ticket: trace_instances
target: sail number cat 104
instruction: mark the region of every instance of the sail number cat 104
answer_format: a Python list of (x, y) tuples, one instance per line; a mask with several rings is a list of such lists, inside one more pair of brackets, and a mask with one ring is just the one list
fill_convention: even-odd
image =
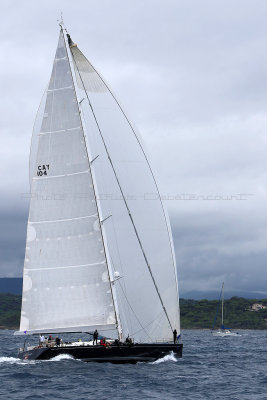
[[(16, 334), (27, 335), (41, 335), (39, 346), (25, 346), (18, 352), (21, 359), (47, 359), (63, 353), (87, 361), (131, 362), (156, 360), (171, 351), (178, 357), (182, 357), (182, 345), (179, 341), (180, 334), (179, 301), (175, 257), (170, 224), (160, 195), (147, 200), (146, 193), (159, 193), (155, 179), (136, 130), (101, 76), (74, 43), (61, 22), (58, 44), (49, 85), (43, 96), (37, 115), (33, 131), (30, 160), (30, 178), (31, 192), (23, 280), (23, 290), (20, 329)], [(55, 342), (51, 336), (75, 333), (98, 333), (102, 341), (65, 342), (57, 338)], [(45, 340), (44, 335), (51, 335), (49, 340)]]

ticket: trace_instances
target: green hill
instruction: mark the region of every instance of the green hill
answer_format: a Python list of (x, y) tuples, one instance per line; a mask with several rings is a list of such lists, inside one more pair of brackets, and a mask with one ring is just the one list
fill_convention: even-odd
[[(237, 297), (232, 297), (231, 299), (225, 300), (224, 307), (224, 319), (226, 327), (237, 329), (267, 329), (267, 303), (267, 299), (262, 300), (241, 298)], [(197, 328), (202, 329), (212, 327), (215, 315), (219, 304), (217, 300), (196, 300), (180, 299), (181, 323), (181, 329), (193, 329)], [(21, 296), (12, 294), (0, 294), (0, 328), (17, 329), (19, 325), (21, 301)], [(251, 310), (252, 304), (259, 303), (266, 307), (266, 308), (256, 311)], [(216, 327), (219, 327), (221, 318), (220, 307), (217, 318)]]
[(17, 329), (19, 325), (20, 315), (21, 300), (21, 296), (12, 294), (0, 293), (0, 329), (6, 328), (11, 329)]
[[(248, 299), (236, 297), (231, 297), (233, 298), (224, 301), (224, 323), (225, 327), (237, 329), (267, 329), (267, 300)], [(180, 299), (181, 321), (181, 329), (210, 328), (212, 327), (219, 303), (217, 300), (202, 300), (198, 301), (194, 300)], [(256, 303), (266, 306), (266, 308), (258, 311), (252, 311), (251, 306)], [(219, 327), (221, 322), (221, 310), (219, 306), (219, 311), (218, 313), (215, 327)]]

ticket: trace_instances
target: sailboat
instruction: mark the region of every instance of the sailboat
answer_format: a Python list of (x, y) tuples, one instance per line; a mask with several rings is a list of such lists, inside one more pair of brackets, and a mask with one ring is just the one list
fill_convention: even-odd
[[(224, 326), (224, 283), (223, 281), (222, 286), (221, 292), (220, 294), (218, 308), (215, 317), (212, 330), (212, 334), (215, 336), (223, 336), (221, 337), (228, 336), (235, 336), (239, 334), (237, 333), (232, 331)], [(221, 328), (216, 331), (214, 329), (215, 326), (218, 313), (220, 304), (220, 300), (221, 302)]]
[[(174, 248), (168, 216), (160, 195), (156, 181), (136, 129), (105, 81), (72, 40), (61, 21), (58, 44), (48, 87), (44, 94), (37, 114), (32, 137), (30, 160), (30, 178), (31, 192), (23, 277), (23, 289), (20, 328), (15, 334), (24, 335), (25, 343), (18, 353), (21, 359), (49, 359), (60, 354), (67, 354), (85, 361), (135, 362), (142, 361), (153, 361), (171, 352), (178, 357), (182, 356), (182, 344), (180, 340), (180, 321), (178, 287)], [(88, 340), (71, 341), (61, 338), (76, 333), (89, 334)], [(35, 346), (26, 346), (28, 335), (39, 335), (40, 343)], [(99, 335), (98, 340), (91, 341), (94, 333)]]

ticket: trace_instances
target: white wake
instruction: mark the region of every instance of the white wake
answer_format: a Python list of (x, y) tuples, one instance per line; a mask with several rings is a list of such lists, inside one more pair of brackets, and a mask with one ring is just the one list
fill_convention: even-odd
[(75, 358), (68, 354), (60, 354), (62, 355), (58, 355), (51, 359), (45, 360), (23, 360), (18, 358), (12, 357), (0, 357), (0, 364), (14, 364), (21, 365), (36, 364), (42, 362), (56, 362), (64, 360), (69, 360), (82, 361), (80, 360)]
[(162, 358), (159, 359), (151, 363), (152, 364), (160, 364), (166, 362), (176, 362), (178, 361), (173, 352), (169, 353), (171, 354), (168, 354)]
[(10, 357), (0, 357), (0, 363), (8, 363), (12, 364), (22, 361), (18, 358)]
[(37, 362), (38, 361), (32, 360), (22, 360), (18, 358), (12, 357), (0, 357), (0, 364), (13, 364), (22, 365), (33, 364)]
[(56, 361), (54, 362), (65, 360), (78, 360), (76, 359), (72, 356), (68, 354), (60, 354), (48, 360), (44, 360), (47, 361), (52, 362)]

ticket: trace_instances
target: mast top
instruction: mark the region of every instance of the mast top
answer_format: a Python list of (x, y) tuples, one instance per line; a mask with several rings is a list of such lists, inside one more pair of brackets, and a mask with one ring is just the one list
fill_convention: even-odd
[(64, 24), (63, 16), (63, 12), (61, 10), (60, 15), (60, 19), (56, 20), (58, 21), (60, 26), (63, 28)]
[(73, 42), (65, 26), (63, 18), (63, 12), (61, 12), (60, 17), (60, 21), (58, 18), (59, 25), (62, 30), (65, 30), (67, 38), (68, 44), (70, 48), (72, 47), (76, 47), (77, 45), (77, 44)]

